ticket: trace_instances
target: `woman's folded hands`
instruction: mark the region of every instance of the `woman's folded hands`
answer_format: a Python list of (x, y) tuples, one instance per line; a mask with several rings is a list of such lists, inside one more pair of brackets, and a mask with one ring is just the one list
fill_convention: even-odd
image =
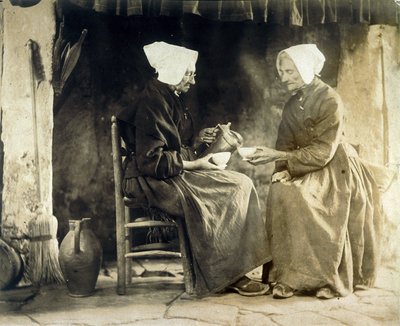
[(279, 172), (277, 172), (272, 175), (271, 181), (272, 183), (281, 182), (283, 183), (292, 179), (291, 175), (290, 175), (289, 171), (285, 170)]

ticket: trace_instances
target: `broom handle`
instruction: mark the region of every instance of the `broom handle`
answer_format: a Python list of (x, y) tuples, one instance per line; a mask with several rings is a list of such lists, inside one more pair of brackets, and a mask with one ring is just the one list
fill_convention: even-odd
[(39, 203), (40, 204), (42, 203), (41, 180), (41, 171), (39, 155), (38, 138), (37, 118), (36, 99), (36, 89), (34, 73), (33, 66), (33, 48), (34, 44), (33, 44), (32, 40), (28, 40), (27, 44), (28, 48), (28, 61), (30, 82), (31, 94), (32, 123), (33, 129), (34, 151), (36, 167), (36, 172), (37, 192)]

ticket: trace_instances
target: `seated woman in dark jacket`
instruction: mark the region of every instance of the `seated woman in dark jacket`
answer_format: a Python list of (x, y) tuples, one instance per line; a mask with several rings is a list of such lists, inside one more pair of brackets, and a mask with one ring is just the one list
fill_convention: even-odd
[(268, 281), (276, 283), (272, 293), (275, 298), (286, 298), (292, 296), (295, 290), (315, 293), (318, 298), (329, 298), (348, 295), (356, 285), (373, 286), (379, 263), (382, 220), (380, 197), (378, 187), (370, 170), (360, 159), (354, 149), (349, 145), (342, 142), (343, 118), (343, 104), (339, 95), (330, 87), (317, 77), (323, 66), (325, 59), (323, 55), (314, 44), (303, 44), (291, 47), (280, 52), (277, 59), (277, 68), (282, 81), (293, 95), (286, 104), (283, 111), (275, 149), (262, 147), (252, 156), (249, 162), (256, 165), (276, 161), (276, 168), (272, 178), (267, 205), (267, 220), (268, 232), (273, 258), (273, 267)]
[(183, 216), (186, 222), (194, 261), (195, 283), (195, 293), (200, 296), (221, 291), (229, 286), (244, 296), (261, 295), (267, 292), (268, 286), (244, 277), (246, 273), (270, 260), (264, 220), (260, 211), (257, 193), (251, 180), (241, 173), (226, 170), (210, 162), (210, 155), (198, 159), (197, 150), (201, 142), (211, 142), (215, 139), (214, 128), (203, 129), (198, 137), (194, 138), (190, 113), (181, 100), (180, 93), (186, 93), (195, 82), (194, 75), (198, 52), (161, 42), (156, 42), (144, 47), (145, 54), (151, 66), (156, 69), (159, 77), (150, 81), (134, 105), (122, 112), (119, 116), (123, 130), (124, 139), (132, 153), (131, 158), (125, 173), (125, 192), (127, 196), (135, 196), (139, 193), (143, 193), (150, 207), (158, 208), (174, 216)]

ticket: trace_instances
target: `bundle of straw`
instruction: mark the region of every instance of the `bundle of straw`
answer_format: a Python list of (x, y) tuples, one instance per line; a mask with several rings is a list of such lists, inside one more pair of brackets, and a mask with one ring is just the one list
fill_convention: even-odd
[(43, 207), (43, 202), (41, 184), (41, 171), (39, 151), (38, 138), (37, 112), (36, 107), (36, 83), (34, 71), (35, 64), (33, 58), (40, 55), (34, 51), (38, 51), (38, 45), (31, 40), (27, 42), (28, 52), (31, 92), (32, 115), (33, 127), (33, 138), (34, 142), (37, 194), (38, 206), (37, 204), (36, 215), (28, 224), (29, 238), (30, 238), (29, 253), (27, 263), (27, 278), (35, 285), (39, 285), (56, 282), (59, 283), (63, 282), (63, 277), (58, 259), (59, 250), (56, 236), (58, 225), (57, 219), (53, 215), (48, 213)]
[(27, 263), (27, 274), (30, 281), (35, 285), (57, 283), (62, 284), (64, 280), (59, 263), (58, 256), (59, 251), (58, 242), (56, 235), (58, 226), (58, 222), (55, 216), (47, 213), (41, 208), (36, 209), (36, 217), (32, 219), (28, 224), (29, 235), (30, 239), (29, 252)]

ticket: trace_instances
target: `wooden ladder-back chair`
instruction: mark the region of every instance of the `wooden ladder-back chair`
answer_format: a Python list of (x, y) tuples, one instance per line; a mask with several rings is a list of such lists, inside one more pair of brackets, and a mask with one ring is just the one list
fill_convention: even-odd
[(193, 289), (194, 277), (190, 247), (184, 218), (177, 217), (171, 218), (171, 221), (164, 221), (152, 220), (146, 212), (149, 207), (143, 207), (143, 202), (130, 198), (124, 197), (122, 186), (123, 174), (122, 162), (127, 152), (124, 148), (120, 133), (118, 119), (112, 115), (111, 122), (112, 149), (115, 193), (116, 240), (117, 250), (117, 293), (123, 296), (126, 292), (126, 286), (131, 284), (132, 276), (132, 259), (152, 255), (171, 254), (171, 245), (167, 243), (150, 243), (133, 247), (133, 230), (143, 228), (177, 228), (179, 241), (180, 256), (182, 260), (185, 288), (186, 293), (193, 294)]

